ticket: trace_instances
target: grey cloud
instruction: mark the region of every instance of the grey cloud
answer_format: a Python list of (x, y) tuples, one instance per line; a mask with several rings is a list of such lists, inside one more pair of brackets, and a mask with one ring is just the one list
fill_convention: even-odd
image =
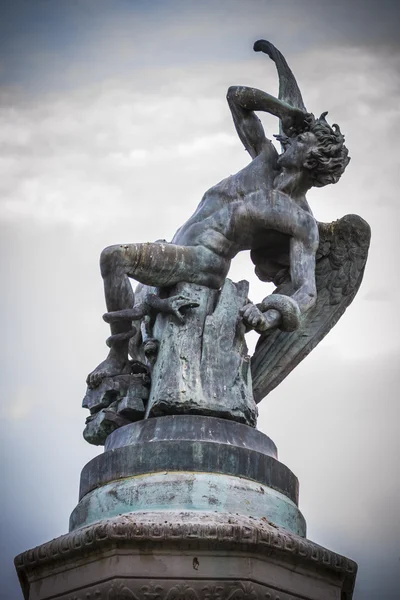
[(224, 1), (216, 3), (209, 0), (201, 3), (173, 0), (150, 5), (140, 1), (129, 4), (120, 0), (113, 2), (76, 0), (69, 2), (31, 2), (17, 0), (13, 3), (3, 2), (0, 7), (3, 18), (0, 22), (2, 60), (0, 81), (21, 86), (27, 93), (52, 88), (65, 89), (89, 79), (103, 80), (129, 76), (135, 77), (138, 71), (150, 68), (157, 64), (163, 67), (173, 64), (191, 66), (209, 61), (220, 62), (241, 61), (243, 56), (250, 57), (252, 44), (258, 37), (265, 37), (280, 45), (280, 40), (285, 40), (286, 52), (303, 53), (317, 48), (366, 47), (373, 51), (384, 51), (388, 55), (399, 47), (398, 40), (399, 7), (397, 2), (368, 0), (337, 0), (334, 4), (328, 0), (270, 0)]

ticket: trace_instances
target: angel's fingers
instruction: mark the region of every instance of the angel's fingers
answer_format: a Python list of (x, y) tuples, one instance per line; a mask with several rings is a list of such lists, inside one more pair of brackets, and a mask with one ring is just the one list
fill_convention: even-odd
[(256, 315), (258, 311), (257, 312), (257, 308), (252, 305), (246, 308), (245, 314), (246, 318), (251, 318), (255, 315)]
[(250, 305), (246, 305), (242, 307), (241, 307), (239, 311), (239, 312), (243, 317), (245, 313), (249, 306)]
[(262, 319), (262, 315), (258, 309), (256, 307), (255, 309), (252, 313), (251, 316), (258, 321), (261, 319)]

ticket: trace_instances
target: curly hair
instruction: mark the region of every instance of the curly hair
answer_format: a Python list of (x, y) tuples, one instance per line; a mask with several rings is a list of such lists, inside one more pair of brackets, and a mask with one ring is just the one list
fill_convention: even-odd
[(315, 135), (317, 139), (317, 145), (310, 149), (305, 166), (310, 170), (313, 186), (317, 187), (321, 187), (338, 181), (343, 173), (350, 160), (348, 156), (348, 150), (344, 143), (345, 138), (341, 132), (339, 126), (335, 123), (331, 128), (325, 119), (327, 112), (323, 112), (318, 120), (311, 114), (308, 119), (306, 129)]

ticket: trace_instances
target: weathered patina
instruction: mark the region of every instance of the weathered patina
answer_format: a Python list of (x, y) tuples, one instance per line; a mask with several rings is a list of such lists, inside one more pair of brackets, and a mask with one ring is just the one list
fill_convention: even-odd
[[(238, 135), (251, 157), (250, 164), (207, 190), (194, 213), (177, 231), (171, 242), (133, 243), (110, 246), (103, 251), (100, 260), (108, 312), (104, 316), (111, 329), (108, 357), (87, 377), (88, 390), (83, 405), (91, 410), (84, 436), (90, 443), (103, 444), (110, 432), (128, 422), (156, 416), (176, 414), (199, 414), (231, 419), (255, 427), (257, 415), (256, 404), (290, 373), (335, 324), (354, 297), (360, 285), (368, 252), (370, 235), (369, 226), (357, 215), (349, 215), (332, 224), (317, 223), (307, 202), (306, 193), (312, 186), (321, 187), (338, 181), (350, 160), (338, 125), (329, 126), (324, 112), (318, 119), (306, 110), (298, 85), (282, 54), (270, 42), (259, 40), (253, 50), (266, 53), (276, 64), (280, 85), (278, 98), (256, 88), (236, 86), (228, 88), (227, 99)], [(232, 283), (227, 277), (232, 259), (242, 250), (250, 250), (256, 273), (261, 280), (275, 283), (276, 289), (257, 305), (249, 300), (247, 282)], [(269, 113), (279, 118), (281, 155), (267, 137), (257, 115), (258, 111)], [(244, 333), (255, 329), (261, 336), (253, 358), (248, 356)], [(135, 294), (129, 279), (139, 281)]]

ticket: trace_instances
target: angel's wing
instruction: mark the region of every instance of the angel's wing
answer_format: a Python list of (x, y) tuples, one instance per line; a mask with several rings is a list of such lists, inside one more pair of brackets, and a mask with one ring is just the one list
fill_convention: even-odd
[(258, 40), (254, 45), (254, 51), (260, 51), (268, 55), (275, 63), (277, 69), (279, 80), (279, 99), (289, 104), (294, 107), (307, 112), (303, 101), (302, 96), (293, 73), (287, 63), (286, 60), (279, 50), (270, 42), (265, 40)]
[[(318, 223), (320, 240), (316, 258), (316, 273), (317, 301), (315, 306), (304, 315), (299, 329), (291, 333), (278, 330), (260, 337), (252, 359), (253, 392), (256, 402), (260, 401), (284, 379), (311, 351), (325, 336), (341, 317), (356, 295), (362, 280), (370, 242), (370, 226), (358, 215), (348, 215), (333, 223)], [(265, 272), (270, 279), (271, 264), (270, 255), (265, 254), (265, 266), (264, 270), (262, 251), (251, 256), (256, 265), (256, 273), (260, 276)], [(282, 277), (283, 273), (281, 269), (277, 274), (280, 282), (277, 293), (290, 293), (290, 277), (286, 269), (286, 277)]]
[[(258, 40), (254, 45), (254, 50), (263, 52), (269, 56), (275, 63), (279, 79), (279, 93), (278, 98), (295, 108), (297, 108), (307, 113), (302, 97), (301, 93), (294, 75), (284, 57), (278, 49), (271, 43), (265, 40)], [(288, 134), (289, 132), (285, 131), (280, 120), (280, 133)]]

